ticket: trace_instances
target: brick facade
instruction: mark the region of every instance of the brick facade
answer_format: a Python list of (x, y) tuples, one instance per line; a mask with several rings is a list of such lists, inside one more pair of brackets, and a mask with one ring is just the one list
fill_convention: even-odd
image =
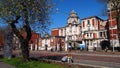
[(52, 32), (52, 36), (59, 36), (59, 29), (53, 29)]
[(112, 47), (120, 47), (119, 40), (118, 39), (118, 35), (117, 26), (116, 17), (116, 13), (112, 5), (111, 6), (112, 2), (108, 2), (108, 19), (109, 27), (110, 39), (110, 43)]

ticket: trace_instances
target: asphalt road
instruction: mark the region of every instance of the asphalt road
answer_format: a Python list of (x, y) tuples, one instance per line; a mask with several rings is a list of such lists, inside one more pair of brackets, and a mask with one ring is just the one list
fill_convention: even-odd
[(104, 53), (90, 52), (76, 52), (78, 53), (72, 52), (68, 53), (64, 52), (53, 52), (39, 51), (31, 51), (30, 55), (31, 53), (31, 57), (34, 56), (34, 57), (47, 56), (63, 56), (67, 54), (71, 54), (73, 57), (74, 63), (77, 64), (81, 64), (92, 65), (99, 66), (103, 68), (120, 68), (120, 54), (108, 53)]
[[(60, 60), (63, 56), (67, 54), (71, 54), (73, 56), (74, 64), (90, 65), (97, 66), (104, 68), (120, 68), (120, 53), (111, 53), (97, 52), (68, 52), (70, 53), (66, 52), (57, 52), (43, 51), (30, 51), (30, 57), (39, 58), (43, 57), (43, 58), (52, 57), (53, 60), (53, 58), (58, 57), (60, 58), (57, 58), (59, 62)], [(14, 51), (13, 54), (18, 55), (20, 54), (19, 51)], [(2, 53), (0, 53), (0, 54), (4, 54)], [(48, 58), (50, 59), (51, 59), (51, 58)]]

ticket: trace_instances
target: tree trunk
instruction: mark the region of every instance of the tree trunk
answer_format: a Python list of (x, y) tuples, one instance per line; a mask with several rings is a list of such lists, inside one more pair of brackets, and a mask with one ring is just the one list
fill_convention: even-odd
[[(32, 35), (31, 34), (31, 29), (29, 23), (28, 19), (29, 21), (28, 15), (29, 17), (27, 7), (25, 3), (22, 3), (22, 6), (25, 8), (23, 9), (24, 13), (23, 11), (24, 17), (24, 21), (25, 23), (24, 28), (26, 32), (27, 35), (25, 39), (22, 43), (21, 45), (23, 46), (21, 46), (22, 50), (22, 55), (25, 61), (28, 61), (29, 59), (29, 45), (28, 45)], [(22, 40), (21, 39), (21, 41), (22, 41)]]
[(15, 23), (18, 21), (21, 16), (17, 16), (16, 19), (16, 20), (11, 21), (11, 23), (10, 24), (15, 35), (18, 37), (21, 44), (21, 48), (22, 56), (24, 61), (28, 61), (29, 59), (29, 45), (28, 45), (32, 35), (31, 34), (31, 29), (29, 23), (28, 19), (29, 20), (28, 16), (28, 12), (26, 4), (24, 2), (20, 4), (24, 7), (23, 10), (24, 19), (23, 23), (24, 21), (24, 25), (23, 28), (25, 33), (26, 31), (26, 35), (27, 34), (25, 38), (24, 38), (20, 32), (16, 27)]
[(23, 60), (24, 61), (28, 61), (29, 59), (29, 49), (28, 42), (26, 40), (22, 40), (21, 43), (21, 49)]
[[(21, 44), (21, 49), (23, 60), (24, 61), (28, 61), (29, 59), (29, 45), (28, 47), (29, 40), (25, 38), (24, 40), (24, 38), (21, 34), (20, 32), (16, 27), (14, 23), (9, 24), (11, 25), (13, 33), (18, 37)], [(32, 31), (28, 31), (25, 33), (30, 32)], [(31, 38), (31, 34), (29, 37)]]
[(4, 57), (10, 59), (12, 56), (12, 38), (13, 36), (11, 28), (10, 29), (5, 31), (4, 40), (5, 41), (4, 46)]

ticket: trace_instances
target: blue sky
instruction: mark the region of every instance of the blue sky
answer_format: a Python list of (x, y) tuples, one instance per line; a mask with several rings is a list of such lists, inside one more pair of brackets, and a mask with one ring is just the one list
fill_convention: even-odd
[(69, 13), (73, 10), (75, 10), (77, 13), (80, 19), (91, 16), (97, 16), (103, 19), (107, 19), (107, 16), (102, 16), (101, 14), (102, 10), (104, 7), (104, 5), (100, 3), (96, 0), (55, 0), (56, 4), (55, 8), (58, 10), (57, 12), (51, 15), (51, 19), (52, 23), (50, 27), (50, 29), (60, 27), (64, 27), (66, 25), (68, 16), (69, 16)]
[[(102, 9), (104, 8), (104, 5), (100, 3), (96, 0), (54, 0), (56, 5), (55, 6), (54, 8), (58, 11), (51, 14), (50, 15), (50, 19), (52, 23), (50, 27), (49, 25), (50, 30), (47, 32), (51, 33), (51, 29), (53, 28), (64, 27), (66, 25), (68, 16), (69, 16), (69, 13), (73, 10), (75, 10), (77, 13), (80, 19), (85, 18), (91, 16), (97, 16), (103, 19), (107, 19), (107, 16), (101, 16)], [(2, 25), (0, 24), (0, 26), (4, 26)]]

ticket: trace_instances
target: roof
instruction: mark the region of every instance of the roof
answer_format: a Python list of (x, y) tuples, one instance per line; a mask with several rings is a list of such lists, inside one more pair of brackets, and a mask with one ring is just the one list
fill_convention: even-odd
[(104, 20), (96, 16), (91, 16), (89, 17), (84, 18), (81, 20), (92, 19), (90, 18), (95, 18), (99, 19), (103, 21)]
[(48, 33), (47, 33), (41, 38), (43, 39), (50, 38), (52, 36)]
[(74, 11), (76, 10), (72, 10), (70, 13), (70, 14), (74, 14), (76, 15), (78, 14)]
[(76, 10), (72, 10), (69, 15), (68, 19), (71, 18), (79, 18), (76, 12), (74, 11)]
[(52, 30), (61, 29), (66, 28), (64, 27), (59, 27), (55, 28), (52, 28)]
[(65, 36), (52, 36), (50, 37), (61, 38), (65, 38)]

